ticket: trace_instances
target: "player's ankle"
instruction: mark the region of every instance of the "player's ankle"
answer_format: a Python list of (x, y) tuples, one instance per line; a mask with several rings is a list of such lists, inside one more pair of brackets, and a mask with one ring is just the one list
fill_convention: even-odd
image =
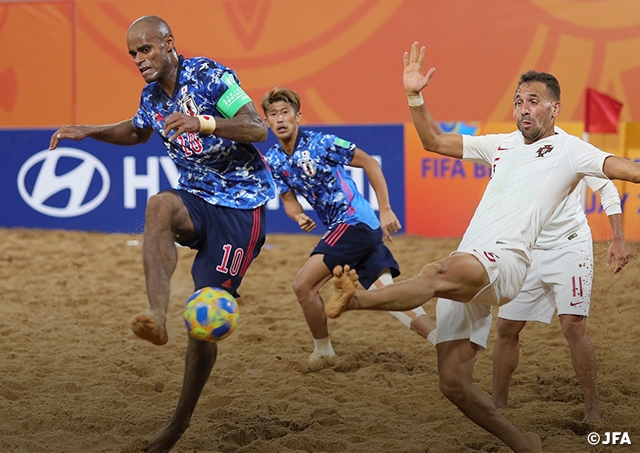
[(313, 354), (320, 356), (331, 357), (335, 355), (335, 351), (333, 349), (329, 335), (325, 338), (321, 339), (314, 339), (314, 349)]

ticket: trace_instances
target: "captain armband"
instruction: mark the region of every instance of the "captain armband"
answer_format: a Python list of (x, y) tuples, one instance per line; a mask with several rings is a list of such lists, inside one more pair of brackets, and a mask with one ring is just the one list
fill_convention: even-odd
[(408, 105), (411, 107), (416, 107), (421, 105), (425, 103), (424, 102), (421, 92), (416, 95), (408, 95)]
[(210, 115), (197, 115), (196, 117), (200, 124), (200, 128), (199, 132), (205, 134), (213, 134), (216, 128), (216, 121), (214, 117)]

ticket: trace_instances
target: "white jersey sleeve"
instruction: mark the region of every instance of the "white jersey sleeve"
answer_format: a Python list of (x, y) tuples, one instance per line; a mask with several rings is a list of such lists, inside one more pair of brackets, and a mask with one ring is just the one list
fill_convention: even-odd
[(585, 177), (584, 180), (591, 190), (599, 193), (602, 206), (608, 216), (622, 213), (621, 202), (618, 190), (611, 180), (591, 177)]
[(490, 135), (475, 136), (463, 135), (463, 160), (485, 165), (489, 166), (493, 165), (497, 152), (500, 147), (500, 143), (513, 134), (488, 134)]
[(574, 136), (569, 135), (564, 146), (572, 151), (566, 154), (569, 156), (572, 168), (577, 174), (583, 177), (588, 176), (592, 176), (603, 179), (608, 179), (603, 170), (604, 162), (608, 156), (612, 156), (612, 153), (607, 153), (584, 141)]

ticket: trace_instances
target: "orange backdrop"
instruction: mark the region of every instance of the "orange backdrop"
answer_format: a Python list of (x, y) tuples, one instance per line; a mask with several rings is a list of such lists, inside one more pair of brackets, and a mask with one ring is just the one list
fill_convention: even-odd
[[(179, 52), (186, 56), (207, 55), (236, 70), (244, 87), (257, 104), (263, 93), (275, 85), (284, 85), (301, 93), (303, 122), (314, 124), (355, 124), (410, 123), (410, 119), (401, 84), (402, 55), (415, 39), (427, 46), (427, 64), (438, 69), (425, 95), (430, 109), (437, 120), (481, 124), (480, 132), (498, 132), (485, 127), (492, 124), (502, 131), (512, 130), (512, 95), (518, 75), (531, 68), (555, 74), (561, 81), (563, 108), (559, 121), (581, 125), (584, 114), (584, 89), (590, 86), (623, 102), (621, 124), (635, 124), (618, 137), (627, 137), (634, 143), (601, 144), (604, 150), (624, 149), (626, 157), (640, 159), (640, 66), (640, 2), (636, 0), (313, 0), (135, 0), (0, 1), (0, 127), (48, 128), (67, 123), (109, 123), (131, 117), (137, 109), (140, 91), (144, 83), (127, 53), (125, 33), (132, 20), (151, 13), (166, 18), (173, 30)], [(427, 236), (459, 236), (465, 228), (489, 177), (472, 165), (424, 154), (411, 125), (406, 128), (406, 231)], [(630, 239), (640, 240), (640, 188), (627, 184), (618, 186), (625, 197), (625, 229)], [(595, 212), (588, 214), (596, 238), (610, 236), (605, 215)]]
[(401, 85), (402, 54), (416, 39), (428, 47), (428, 64), (438, 67), (427, 100), (436, 118), (443, 121), (509, 121), (515, 80), (524, 71), (533, 68), (555, 73), (563, 84), (563, 121), (580, 121), (583, 117), (585, 87), (590, 86), (623, 101), (622, 121), (640, 121), (640, 2), (633, 0), (315, 0), (184, 0), (55, 0), (0, 3), (0, 127), (53, 127), (63, 123), (101, 123), (117, 121), (134, 115), (143, 81), (126, 52), (125, 33), (131, 21), (144, 14), (156, 14), (166, 19), (173, 29), (179, 51), (187, 56), (200, 54), (212, 57), (236, 70), (244, 87), (256, 102), (266, 90), (277, 84), (286, 85), (303, 95), (303, 117), (307, 123), (396, 123), (410, 121)]
[[(405, 131), (405, 226), (407, 232), (428, 237), (460, 237), (464, 232), (481, 198), (489, 178), (488, 167), (444, 157), (424, 151), (413, 124), (406, 124)], [(589, 141), (601, 149), (640, 162), (640, 122), (620, 123), (619, 134), (592, 134)], [(614, 181), (620, 195), (622, 204), (624, 233), (627, 240), (640, 242), (640, 185), (618, 181)], [(594, 241), (607, 240), (612, 236), (609, 220), (601, 206), (599, 195), (586, 188), (585, 192), (585, 210)], [(512, 122), (483, 122), (477, 130), (477, 134), (506, 133), (516, 130)], [(559, 122), (558, 126), (570, 134), (583, 137), (584, 125), (580, 122)]]

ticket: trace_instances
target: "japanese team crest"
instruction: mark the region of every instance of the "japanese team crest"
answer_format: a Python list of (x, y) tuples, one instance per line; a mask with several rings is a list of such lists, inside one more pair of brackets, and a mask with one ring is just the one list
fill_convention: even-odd
[(186, 115), (195, 116), (199, 114), (199, 110), (194, 100), (193, 94), (189, 94), (189, 95), (181, 97), (179, 101), (178, 101), (180, 105), (182, 112), (186, 114)]
[(316, 173), (316, 168), (314, 163), (310, 155), (309, 151), (302, 151), (302, 158), (299, 162), (299, 164), (302, 169), (309, 177), (313, 177)]

